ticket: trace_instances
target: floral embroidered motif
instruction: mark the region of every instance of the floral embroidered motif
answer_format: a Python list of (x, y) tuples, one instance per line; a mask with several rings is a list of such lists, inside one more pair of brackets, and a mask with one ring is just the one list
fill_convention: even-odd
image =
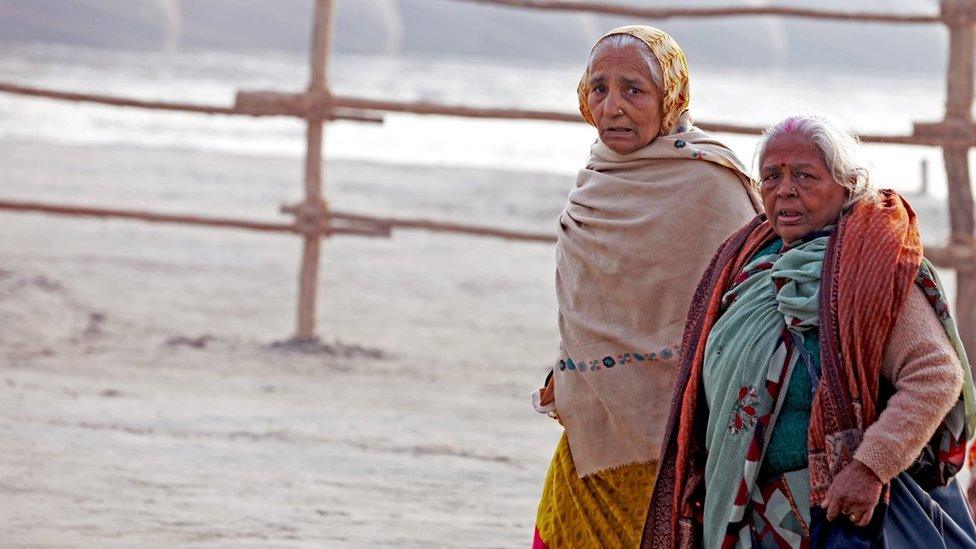
[(627, 364), (633, 362), (635, 359), (631, 357), (631, 353), (625, 353), (616, 357), (616, 362), (619, 364)]
[(756, 417), (757, 411), (756, 406), (759, 400), (756, 389), (744, 386), (740, 388), (737, 401), (733, 408), (732, 415), (727, 430), (733, 433), (738, 433), (754, 426), (756, 422)]
[(951, 317), (948, 304), (939, 289), (934, 279), (930, 277), (927, 273), (921, 271), (917, 277), (917, 281), (922, 288), (928, 300), (934, 309), (940, 320), (945, 320)]
[(606, 369), (611, 369), (619, 365), (637, 364), (643, 362), (654, 362), (662, 360), (669, 360), (677, 356), (680, 352), (680, 345), (665, 347), (656, 352), (646, 352), (642, 353), (634, 352), (625, 353), (615, 356), (605, 356), (599, 359), (575, 362), (570, 358), (558, 360), (555, 367), (561, 371), (594, 372)]
[(686, 146), (686, 142), (680, 139), (679, 139), (674, 142), (674, 147), (677, 148), (682, 148)]

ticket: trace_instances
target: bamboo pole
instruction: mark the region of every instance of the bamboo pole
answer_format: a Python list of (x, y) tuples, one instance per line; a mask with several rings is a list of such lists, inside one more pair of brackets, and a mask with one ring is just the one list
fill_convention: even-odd
[[(330, 210), (328, 229), (322, 235), (346, 235), (388, 237), (393, 229), (417, 230), (498, 238), (507, 240), (552, 243), (556, 241), (555, 235), (550, 233), (540, 233), (488, 226), (414, 218), (383, 217)], [(304, 234), (301, 227), (293, 223), (267, 222), (234, 218), (177, 214), (115, 208), (0, 199), (0, 210), (43, 213), (57, 215), (124, 219), (148, 222), (183, 224), (240, 229), (268, 232), (282, 232)], [(292, 211), (298, 207), (289, 207)]]
[[(330, 225), (324, 235), (346, 235), (388, 237), (393, 229), (417, 230), (498, 238), (507, 240), (552, 243), (557, 240), (554, 234), (515, 230), (498, 227), (414, 218), (383, 217), (329, 210)], [(266, 222), (234, 218), (177, 214), (115, 208), (0, 199), (0, 210), (43, 213), (57, 215), (124, 219), (148, 222), (183, 224), (240, 229), (268, 232), (282, 232), (303, 234), (302, 229), (294, 223)]]
[[(973, 122), (972, 111), (976, 68), (976, 0), (941, 0), (942, 15), (949, 32), (949, 60), (947, 74), (947, 89), (946, 110), (944, 122), (947, 126), (972, 127)], [(971, 246), (974, 241), (974, 231), (976, 222), (968, 159), (969, 145), (945, 146), (943, 153), (947, 175), (949, 211), (952, 244)], [(966, 265), (958, 265), (956, 309), (958, 326), (964, 345), (970, 354), (976, 353), (976, 273), (976, 266), (971, 261)]]
[[(84, 102), (114, 106), (215, 115), (239, 115), (256, 117), (273, 116), (297, 116), (304, 117), (304, 95), (279, 94), (279, 105), (271, 109), (266, 104), (255, 102), (242, 104), (231, 107), (193, 103), (145, 100), (101, 94), (73, 92), (20, 85), (7, 82), (0, 82), (0, 92), (33, 97), (78, 102)], [(342, 109), (328, 112), (326, 118), (330, 120), (344, 120), (375, 123), (382, 123), (383, 119), (372, 114)], [(281, 98), (292, 98), (290, 104)]]
[(893, 14), (765, 6), (688, 8), (648, 7), (578, 0), (453, 0), (467, 3), (555, 11), (581, 12), (661, 20), (682, 17), (686, 18), (748, 16), (780, 16), (841, 21), (915, 24), (940, 23), (940, 17), (936, 15), (906, 14)]
[[(296, 222), (304, 228), (304, 235), (299, 280), (299, 298), (297, 316), (297, 328), (294, 340), (299, 341), (315, 341), (317, 289), (320, 258), (322, 226), (328, 223), (328, 210), (322, 194), (322, 152), (324, 137), (323, 119), (311, 113), (307, 119), (307, 144), (304, 175), (304, 200), (296, 213)], [(324, 99), (328, 92), (327, 69), (330, 47), (333, 0), (316, 0), (314, 11), (310, 59), (310, 72), (309, 93), (321, 93)]]
[(413, 219), (390, 217), (381, 217), (332, 211), (330, 215), (332, 219), (375, 223), (388, 226), (392, 229), (408, 229), (450, 233), (499, 238), (509, 240), (551, 243), (556, 243), (556, 235), (549, 233), (538, 233), (478, 225), (430, 220), (426, 219)]
[[(31, 201), (0, 200), (0, 210), (42, 213), (57, 215), (124, 219), (158, 223), (169, 223), (240, 229), (268, 232), (301, 233), (299, 227), (292, 223), (264, 222), (234, 218), (175, 214), (136, 210), (75, 205), (55, 204)], [(327, 234), (339, 234), (365, 236), (389, 236), (392, 226), (381, 218), (369, 218), (365, 216), (349, 216), (348, 220), (354, 222), (348, 226), (331, 226)]]
[[(301, 234), (301, 230), (293, 223), (264, 222), (232, 218), (166, 213), (125, 209), (0, 199), (0, 210), (18, 212), (28, 212), (67, 216), (114, 218), (156, 223), (186, 224), (213, 227), (251, 230), (265, 232), (292, 233)], [(413, 218), (383, 217), (337, 211), (330, 211), (330, 222), (349, 221), (348, 225), (331, 225), (327, 235), (345, 235), (387, 237), (396, 229), (416, 230), (497, 238), (516, 241), (556, 243), (556, 235), (549, 233), (540, 233), (487, 226)], [(926, 246), (926, 256), (938, 266), (953, 269), (976, 261), (976, 242), (969, 245)]]
[[(561, 122), (584, 122), (578, 113), (524, 109), (475, 107), (456, 105), (448, 105), (419, 101), (400, 101), (373, 99), (345, 96), (331, 96), (331, 103), (335, 108), (343, 107), (358, 111), (394, 112), (427, 115), (454, 116), (472, 118), (507, 119), (518, 120), (541, 120)], [(942, 130), (942, 124), (918, 125), (926, 131), (916, 135), (859, 134), (860, 139), (867, 143), (916, 145), (923, 146), (941, 146), (945, 144), (971, 145), (976, 146), (976, 135), (971, 132), (961, 132), (949, 133)], [(760, 135), (766, 127), (696, 121), (696, 126), (707, 131), (747, 135)]]
[[(304, 201), (290, 210), (296, 217), (294, 224), (268, 223), (228, 218), (208, 218), (184, 215), (20, 203), (0, 202), (0, 209), (29, 210), (66, 215), (88, 215), (297, 233), (304, 235), (300, 277), (296, 340), (315, 340), (315, 312), (321, 237), (336, 233), (378, 235), (387, 234), (392, 227), (482, 235), (521, 240), (553, 242), (554, 236), (496, 228), (427, 220), (386, 218), (334, 212), (330, 214), (322, 193), (322, 152), (325, 120), (344, 119), (377, 122), (383, 119), (365, 110), (485, 118), (550, 120), (568, 122), (580, 122), (578, 114), (518, 109), (462, 107), (419, 102), (414, 103), (330, 96), (327, 80), (333, 0), (316, 0), (312, 32), (310, 84), (305, 94), (286, 94), (266, 92), (241, 92), (234, 107), (143, 100), (33, 88), (0, 82), (0, 92), (119, 106), (213, 114), (264, 116), (297, 116), (307, 119)], [(950, 29), (950, 43), (946, 118), (937, 124), (917, 124), (912, 135), (861, 135), (864, 142), (942, 146), (950, 185), (950, 222), (953, 235), (947, 248), (931, 249), (943, 265), (958, 267), (957, 305), (961, 333), (970, 352), (976, 350), (976, 280), (976, 240), (974, 236), (973, 197), (969, 176), (968, 149), (976, 145), (976, 127), (971, 116), (976, 42), (976, 0), (942, 0), (940, 16), (886, 14), (772, 7), (706, 8), (648, 8), (580, 1), (545, 0), (460, 0), (466, 2), (547, 10), (580, 11), (648, 18), (778, 15), (832, 20), (896, 23), (945, 23)], [(756, 135), (762, 131), (761, 127), (701, 122), (699, 126), (710, 131)], [(365, 223), (363, 227), (333, 227), (332, 220)]]
[(957, 269), (961, 266), (970, 265), (976, 260), (976, 242), (968, 246), (955, 244), (954, 245), (935, 247), (925, 246), (925, 257), (929, 259), (935, 266), (951, 269)]
[[(525, 120), (540, 120), (583, 123), (582, 118), (577, 113), (509, 108), (484, 108), (421, 102), (381, 100), (344, 96), (333, 96), (329, 102), (332, 107), (328, 108), (318, 103), (324, 103), (326, 96), (322, 94), (292, 94), (256, 91), (240, 91), (233, 107), (174, 102), (150, 101), (106, 95), (71, 92), (24, 86), (0, 82), (0, 92), (36, 97), (127, 107), (218, 115), (240, 115), (257, 117), (274, 116), (323, 116), (329, 121), (337, 120), (382, 123), (384, 119), (373, 112), (393, 112), (478, 118)], [(916, 133), (909, 135), (860, 134), (861, 140), (868, 143), (918, 145), (923, 146), (965, 145), (976, 146), (976, 129), (957, 128), (953, 131), (946, 131), (941, 122), (934, 124), (917, 124)], [(696, 121), (696, 126), (711, 132), (751, 135), (760, 135), (764, 127), (700, 121)]]

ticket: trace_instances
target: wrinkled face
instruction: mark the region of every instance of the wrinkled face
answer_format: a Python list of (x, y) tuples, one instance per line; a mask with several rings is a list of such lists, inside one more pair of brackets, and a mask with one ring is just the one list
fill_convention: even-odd
[(770, 140), (760, 167), (761, 193), (765, 213), (775, 232), (788, 243), (834, 223), (839, 216), (847, 197), (847, 189), (837, 182), (827, 167), (820, 152), (807, 136), (799, 133), (786, 133)]
[(621, 154), (627, 154), (645, 146), (658, 136), (661, 124), (661, 95), (654, 83), (649, 69), (638, 44), (632, 44), (621, 48), (604, 48), (591, 58), (588, 83), (589, 92), (587, 101), (601, 139), (612, 150)]

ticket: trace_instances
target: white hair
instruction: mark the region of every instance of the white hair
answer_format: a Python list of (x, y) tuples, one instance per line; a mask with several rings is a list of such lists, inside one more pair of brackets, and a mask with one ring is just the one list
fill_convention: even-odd
[(659, 62), (652, 52), (649, 46), (643, 41), (638, 38), (628, 34), (612, 34), (603, 38), (594, 45), (589, 58), (588, 65), (592, 65), (593, 60), (600, 54), (607, 49), (614, 50), (622, 49), (631, 45), (637, 45), (643, 60), (647, 65), (653, 82), (660, 94), (665, 94), (664, 85), (663, 73)]
[(785, 134), (798, 133), (807, 136), (812, 144), (818, 149), (828, 169), (837, 183), (848, 189), (849, 196), (844, 206), (845, 208), (863, 199), (877, 200), (878, 192), (870, 178), (868, 169), (862, 165), (858, 159), (860, 140), (853, 131), (822, 115), (799, 115), (790, 117), (766, 129), (761, 137), (755, 154), (757, 170), (761, 169), (769, 142), (775, 138)]

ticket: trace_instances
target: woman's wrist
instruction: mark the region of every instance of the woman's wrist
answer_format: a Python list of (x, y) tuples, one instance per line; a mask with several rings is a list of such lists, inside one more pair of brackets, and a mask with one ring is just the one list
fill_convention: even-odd
[(852, 460), (852, 465), (862, 473), (869, 476), (880, 484), (883, 484), (883, 482), (878, 474), (868, 465), (856, 458)]

